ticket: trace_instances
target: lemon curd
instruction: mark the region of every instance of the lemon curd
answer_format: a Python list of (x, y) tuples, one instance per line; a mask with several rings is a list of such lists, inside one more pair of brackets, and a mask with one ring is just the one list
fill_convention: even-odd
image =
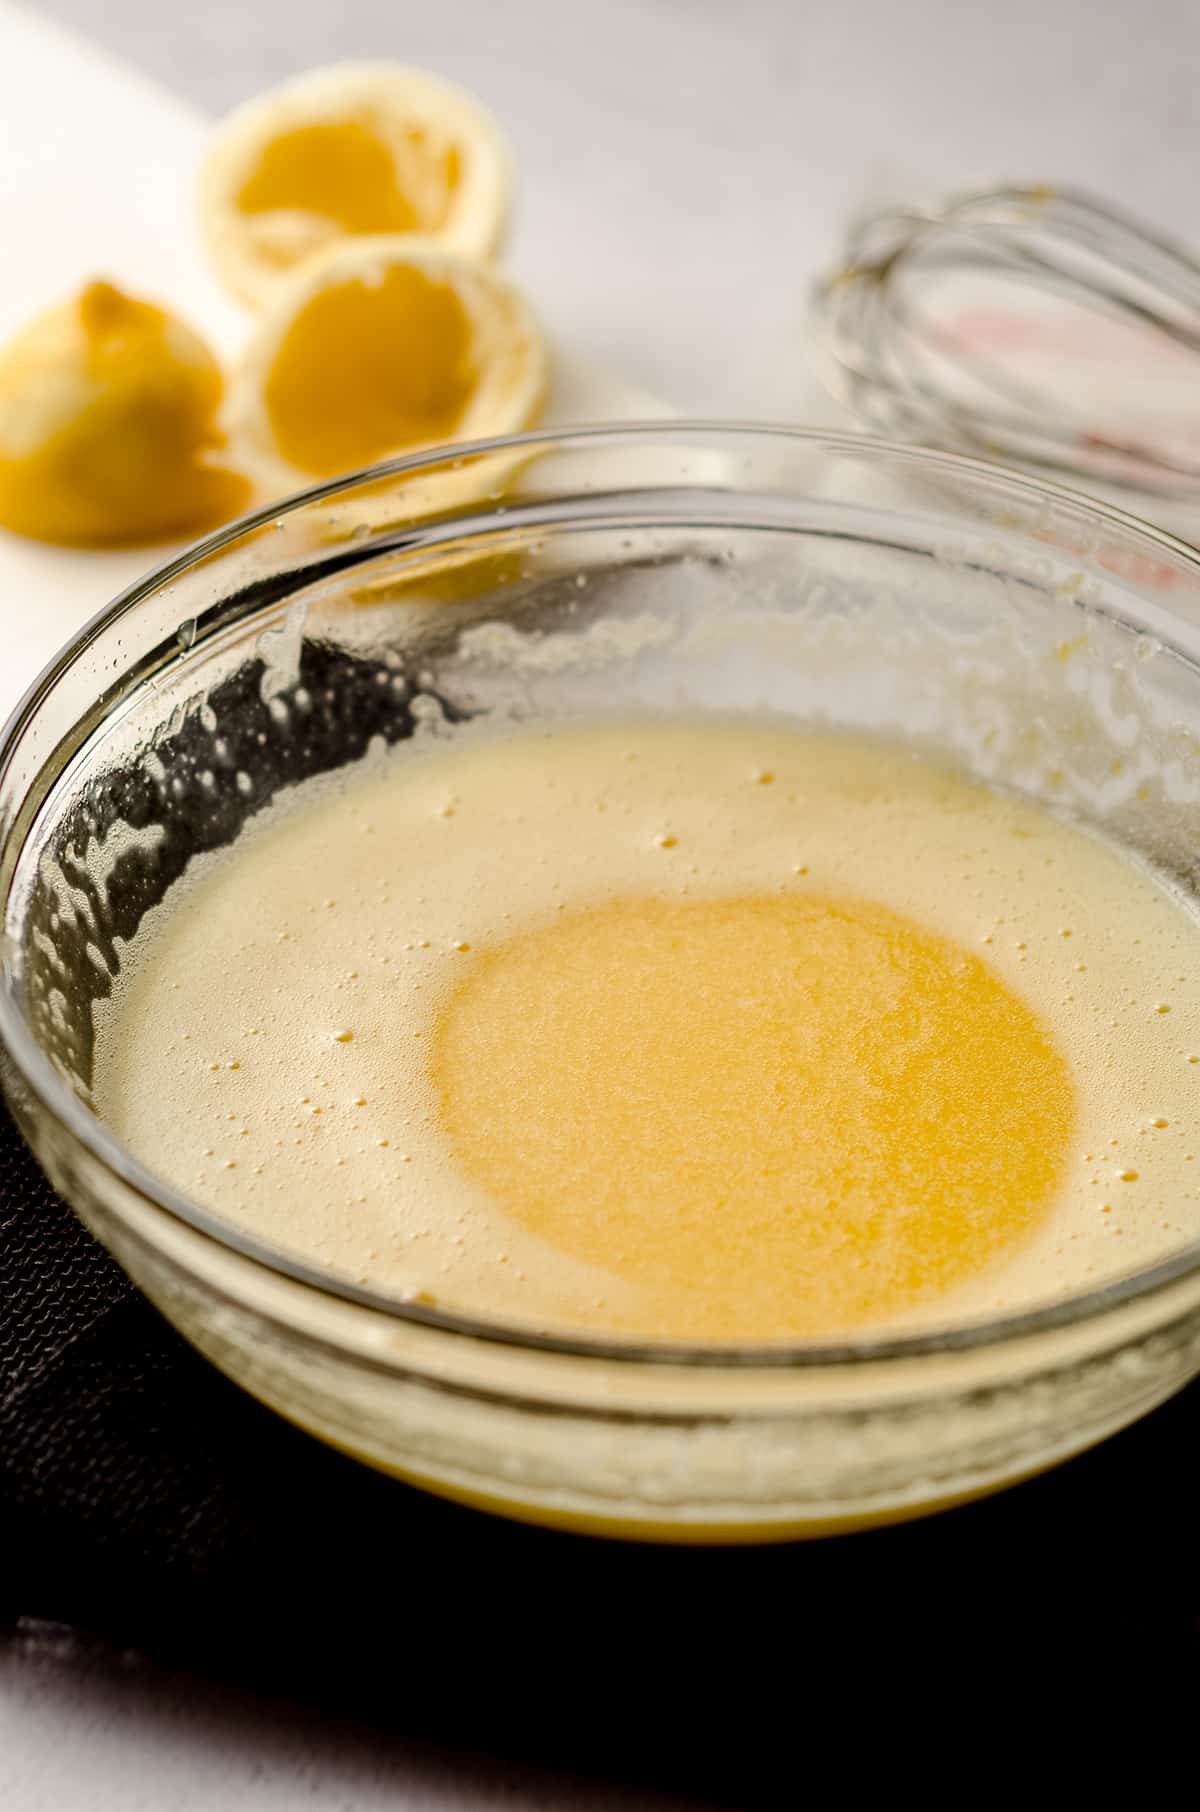
[(149, 919), (98, 1022), (97, 1108), (148, 1166), (242, 1227), (357, 1282), (529, 1326), (696, 1340), (775, 1340), (905, 1328), (1015, 1309), (1091, 1285), (1172, 1249), (1200, 1225), (1197, 1100), (1200, 1078), (1200, 968), (1193, 918), (1161, 883), (1095, 836), (901, 748), (740, 720), (661, 719), (546, 728), (402, 751), (272, 812), (229, 852), (200, 864)]

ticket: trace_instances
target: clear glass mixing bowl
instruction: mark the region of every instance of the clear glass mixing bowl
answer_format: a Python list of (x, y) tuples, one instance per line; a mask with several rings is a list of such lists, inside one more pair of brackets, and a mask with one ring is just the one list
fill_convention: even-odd
[(636, 711), (769, 711), (819, 726), (881, 729), (1097, 824), (1194, 893), (1200, 825), (1200, 556), (1179, 542), (1070, 492), (977, 463), (847, 435), (658, 423), (515, 439), (379, 467), (229, 528), (133, 587), (64, 648), (10, 720), (0, 745), (0, 887), (5, 906), (0, 1012), (5, 1087), (19, 1123), (60, 1191), (160, 1308), (222, 1371), (318, 1437), (431, 1489), (539, 1521), (675, 1540), (770, 1539), (898, 1518), (985, 1491), (1064, 1458), (1138, 1416), (1200, 1370), (1200, 1246), (1169, 1252), (1152, 1268), (1005, 1320), (825, 1345), (704, 1349), (535, 1333), (373, 1293), (248, 1237), (144, 1169), (99, 1122), (89, 1102), (93, 1002), (108, 992), (139, 923), (197, 853), (222, 847), (284, 787), (358, 761), (378, 746), (454, 737), (457, 725)]

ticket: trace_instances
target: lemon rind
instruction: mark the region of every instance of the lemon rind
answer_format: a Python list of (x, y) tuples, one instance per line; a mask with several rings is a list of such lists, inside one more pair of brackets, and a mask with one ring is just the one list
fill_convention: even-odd
[(501, 249), (510, 219), (515, 185), (515, 157), (500, 124), (468, 91), (430, 72), (397, 62), (341, 62), (300, 75), (236, 108), (215, 131), (200, 173), (199, 204), (201, 232), (208, 255), (221, 282), (236, 299), (257, 312), (267, 307), (299, 268), (328, 250), (345, 235), (331, 223), (329, 238), (289, 267), (271, 269), (250, 250), (251, 230), (234, 200), (267, 142), (284, 132), (372, 105), (386, 114), (432, 126), (459, 147), (462, 163), (458, 191), (445, 225), (435, 234), (413, 234), (413, 238), (431, 238), (447, 249), (480, 259), (495, 257)]
[[(409, 265), (435, 280), (450, 283), (468, 313), (479, 354), (480, 383), (455, 427), (454, 440), (463, 441), (519, 432), (535, 423), (547, 398), (550, 376), (548, 351), (542, 329), (523, 292), (496, 268), (448, 251), (440, 241), (405, 235), (357, 236), (340, 241), (317, 259), (309, 260), (292, 275), (258, 325), (231, 384), (223, 420), (232, 457), (266, 496), (276, 496), (313, 484), (318, 475), (286, 462), (274, 445), (263, 401), (265, 379), (297, 314), (314, 297), (337, 283), (366, 278), (392, 264)], [(502, 379), (495, 372), (497, 353), (511, 348), (519, 358), (519, 368)], [(411, 453), (439, 443), (423, 442), (394, 447), (382, 457)]]

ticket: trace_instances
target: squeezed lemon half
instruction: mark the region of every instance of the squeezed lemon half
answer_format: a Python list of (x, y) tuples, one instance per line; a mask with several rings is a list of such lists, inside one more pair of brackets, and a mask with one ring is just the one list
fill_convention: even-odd
[(262, 311), (225, 407), (223, 374), (205, 344), (175, 317), (104, 282), (90, 283), (74, 301), (40, 315), (0, 353), (0, 525), (35, 538), (90, 547), (180, 537), (213, 526), (260, 502), (387, 457), (458, 439), (508, 434), (534, 422), (546, 391), (546, 353), (540, 330), (519, 292), (486, 262), (503, 234), (512, 188), (512, 157), (495, 123), (467, 94), (435, 76), (396, 64), (346, 64), (311, 72), (243, 107), (218, 131), (202, 177), (201, 219), (213, 260), (231, 290)]
[(200, 195), (201, 225), (218, 276), (238, 299), (254, 309), (266, 307), (285, 278), (303, 261), (347, 236), (413, 233), (468, 256), (489, 258), (500, 245), (511, 205), (513, 160), (506, 140), (492, 117), (465, 91), (427, 72), (389, 63), (347, 63), (309, 72), (242, 106), (218, 130), (203, 168)]
[(202, 338), (166, 310), (128, 296), (107, 281), (90, 283), (75, 299), (39, 314), (0, 353), (0, 525), (21, 534), (52, 542), (86, 545), (131, 543), (196, 533), (236, 514), (248, 503), (249, 483), (215, 457), (224, 442), (217, 420), (224, 387), (220, 368)]
[(366, 465), (380, 458), (445, 442), (514, 432), (530, 425), (541, 407), (547, 384), (547, 354), (540, 329), (521, 293), (493, 268), (447, 251), (437, 242), (399, 235), (345, 240), (307, 265), (284, 288), (253, 339), (233, 388), (228, 421), (241, 458), (263, 488), (279, 491)]

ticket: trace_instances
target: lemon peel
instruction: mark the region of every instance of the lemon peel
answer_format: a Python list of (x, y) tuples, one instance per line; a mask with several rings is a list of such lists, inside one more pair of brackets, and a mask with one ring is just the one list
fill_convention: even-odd
[(242, 105), (218, 128), (202, 169), (199, 212), (205, 242), (217, 275), (235, 297), (255, 310), (265, 308), (287, 276), (308, 258), (348, 236), (412, 232), (468, 256), (488, 258), (499, 249), (512, 203), (514, 161), (506, 138), (493, 118), (464, 90), (426, 71), (388, 62), (357, 62), (309, 71)]
[(542, 333), (521, 292), (494, 268), (447, 251), (435, 241), (397, 235), (344, 240), (295, 274), (258, 327), (232, 386), (227, 422), (241, 463), (263, 490), (278, 493), (385, 458), (443, 443), (517, 432), (535, 421), (548, 387), (548, 360)]
[(74, 299), (40, 313), (0, 351), (0, 525), (25, 536), (57, 543), (98, 546), (149, 541), (201, 531), (237, 514), (249, 500), (249, 482), (215, 458), (224, 441), (217, 420), (224, 387), (221, 369), (203, 340), (180, 320), (154, 304), (134, 299), (107, 281), (94, 281)]

